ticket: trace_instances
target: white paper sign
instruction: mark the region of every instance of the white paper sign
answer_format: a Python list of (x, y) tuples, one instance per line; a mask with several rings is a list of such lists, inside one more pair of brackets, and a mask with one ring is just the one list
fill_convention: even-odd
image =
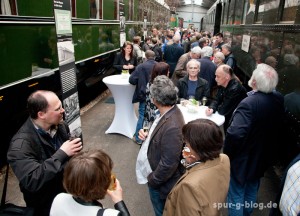
[(126, 34), (124, 33), (120, 33), (120, 47), (122, 47), (124, 43), (125, 41), (126, 43)]
[(249, 50), (250, 44), (250, 35), (243, 35), (242, 41), (242, 45), (241, 49), (246, 52), (250, 51)]

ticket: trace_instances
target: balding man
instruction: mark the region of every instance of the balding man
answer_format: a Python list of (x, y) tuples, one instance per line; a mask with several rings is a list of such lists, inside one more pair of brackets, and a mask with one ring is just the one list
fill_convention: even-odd
[(216, 80), (218, 87), (217, 95), (216, 96), (216, 100), (212, 102), (206, 112), (207, 115), (210, 115), (218, 110), (218, 113), (225, 116), (224, 131), (226, 132), (228, 124), (233, 112), (242, 99), (244, 99), (247, 95), (246, 90), (237, 79), (236, 79), (232, 69), (227, 65), (224, 64), (218, 67), (215, 74), (216, 76), (215, 80)]
[(174, 71), (176, 66), (179, 59), (184, 53), (184, 52), (183, 48), (179, 45), (180, 41), (180, 36), (176, 35), (174, 35), (173, 40), (173, 44), (167, 45), (165, 48), (164, 54), (164, 58), (167, 64), (169, 64), (170, 68), (170, 73), (169, 77), (172, 77)]
[(10, 165), (19, 181), (19, 185), (24, 197), (27, 206), (35, 209), (35, 215), (44, 216), (48, 216), (50, 211), (51, 205), (53, 200), (56, 195), (64, 191), (62, 181), (64, 167), (69, 158), (74, 155), (82, 149), (81, 139), (77, 138), (73, 140), (69, 140), (69, 128), (63, 120), (64, 110), (60, 101), (56, 94), (50, 91), (44, 91), (40, 90), (31, 94), (27, 101), (27, 105), (30, 116), (14, 136), (11, 141), (7, 156)]

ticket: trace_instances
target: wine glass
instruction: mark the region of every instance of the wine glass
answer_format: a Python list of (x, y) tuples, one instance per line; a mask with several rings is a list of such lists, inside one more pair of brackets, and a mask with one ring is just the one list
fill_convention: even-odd
[(203, 96), (202, 101), (203, 106), (205, 106), (207, 102), (207, 98), (205, 96), (204, 98)]
[(149, 133), (150, 125), (150, 123), (148, 122), (144, 122), (143, 126), (143, 130), (145, 133)]

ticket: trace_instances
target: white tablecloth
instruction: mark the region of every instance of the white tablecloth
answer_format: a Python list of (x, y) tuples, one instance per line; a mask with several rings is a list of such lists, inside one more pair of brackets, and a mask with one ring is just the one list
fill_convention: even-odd
[(134, 106), (132, 103), (132, 98), (135, 90), (135, 86), (128, 83), (129, 75), (113, 75), (104, 78), (103, 81), (109, 88), (113, 96), (115, 103), (115, 113), (114, 118), (112, 123), (105, 133), (118, 133), (128, 137), (132, 138), (135, 132), (137, 122), (137, 118), (135, 113)]
[(187, 107), (177, 104), (178, 107), (181, 111), (183, 115), (186, 124), (187, 123), (196, 119), (208, 119), (214, 122), (219, 126), (220, 126), (224, 123), (225, 119), (226, 118), (222, 115), (218, 114), (218, 112), (215, 113), (210, 116), (207, 116), (205, 113), (206, 108), (207, 110), (207, 106), (197, 106), (196, 108), (196, 112), (189, 112)]

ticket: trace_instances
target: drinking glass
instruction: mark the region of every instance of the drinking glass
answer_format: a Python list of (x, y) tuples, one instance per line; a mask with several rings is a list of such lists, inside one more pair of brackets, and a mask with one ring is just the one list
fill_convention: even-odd
[(77, 138), (78, 138), (78, 137), (75, 131), (71, 131), (71, 133), (70, 131), (68, 135), (69, 137), (70, 142), (71, 141)]
[(205, 106), (207, 102), (207, 98), (205, 96), (204, 98), (203, 96), (202, 101), (203, 106)]
[(149, 133), (150, 125), (150, 123), (148, 122), (144, 122), (143, 126), (143, 130), (145, 133)]
[(116, 175), (113, 173), (111, 173), (111, 180), (108, 190), (110, 190), (111, 191), (116, 190)]
[(127, 69), (123, 70), (122, 71), (122, 76), (123, 78), (127, 78), (129, 75), (129, 70), (125, 70)]
[(185, 146), (183, 149), (182, 154), (184, 158), (186, 158), (190, 156), (191, 155), (191, 151), (190, 151), (189, 147)]

